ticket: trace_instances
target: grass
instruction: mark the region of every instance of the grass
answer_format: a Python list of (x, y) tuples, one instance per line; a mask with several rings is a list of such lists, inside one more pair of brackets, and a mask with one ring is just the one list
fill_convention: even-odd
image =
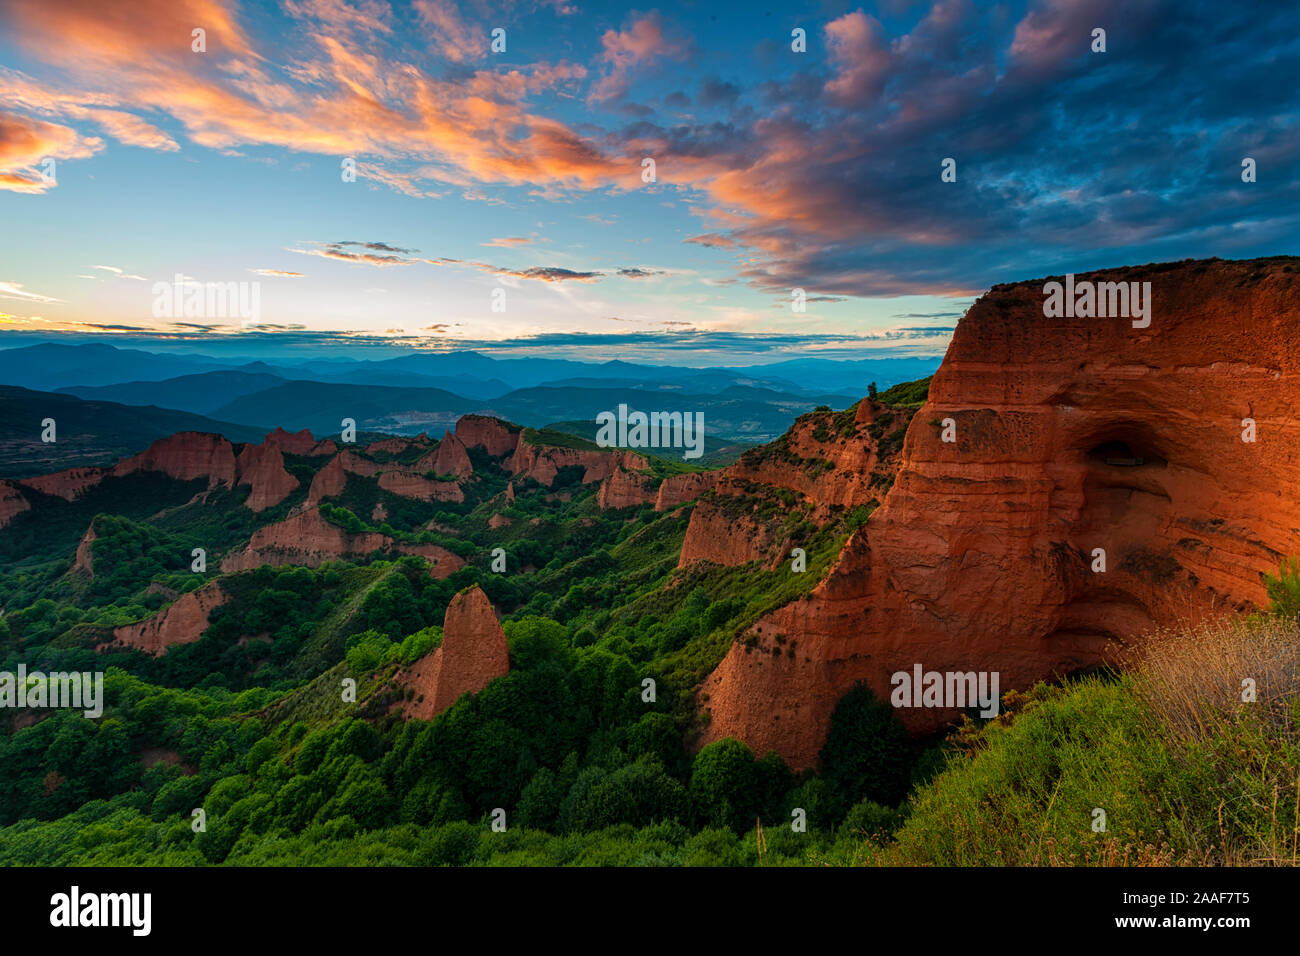
[[(907, 820), (890, 841), (858, 848), (861, 861), (877, 865), (1120, 865), (1297, 865), (1300, 855), (1300, 625), (1274, 617), (1220, 619), (1154, 633), (1140, 643), (1123, 675), (1090, 676), (1061, 687), (1038, 686), (1026, 695), (1007, 695), (1005, 713), (979, 729), (969, 724), (951, 739), (947, 768), (916, 791), (904, 808)], [(1242, 680), (1255, 680), (1256, 698), (1243, 700)]]

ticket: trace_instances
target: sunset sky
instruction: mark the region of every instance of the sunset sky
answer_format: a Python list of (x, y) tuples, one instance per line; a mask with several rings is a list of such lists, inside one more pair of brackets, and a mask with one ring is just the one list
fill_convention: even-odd
[[(112, 341), (213, 353), (318, 355), (422, 347), (714, 364), (750, 364), (801, 355), (866, 358), (888, 350), (937, 355), (971, 299), (995, 282), (1157, 260), (1298, 253), (1300, 8), (1291, 4), (1084, 2), (683, 3), (640, 9), (570, 0), (506, 3), (178, 0), (0, 0), (0, 325), (6, 345), (111, 335)], [(201, 282), (260, 282), (260, 325), (224, 317), (171, 321), (153, 315), (153, 284), (180, 274)], [(1242, 158), (1256, 159), (1258, 182), (1241, 182)], [(957, 182), (940, 181), (943, 158), (956, 159)], [(1106, 29), (1106, 53), (1090, 51), (1095, 27)], [(807, 312), (791, 311), (794, 287), (806, 290)], [(191, 50), (193, 28), (206, 30), (206, 53)], [(656, 182), (642, 182), (642, 158), (654, 158)], [(505, 289), (505, 312), (491, 312), (492, 289)], [(793, 29), (806, 30), (806, 53), (791, 50)], [(506, 52), (491, 52), (493, 29), (505, 30)], [(357, 181), (342, 181), (343, 160), (356, 160)], [(41, 178), (44, 159), (55, 159), (56, 182)]]

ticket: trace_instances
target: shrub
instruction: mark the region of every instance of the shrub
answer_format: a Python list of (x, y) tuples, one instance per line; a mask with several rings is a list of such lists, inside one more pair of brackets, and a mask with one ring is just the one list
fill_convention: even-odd
[(1290, 621), (1300, 621), (1300, 561), (1295, 557), (1281, 561), (1278, 576), (1265, 575), (1266, 592), (1271, 602), (1270, 610), (1274, 614)]
[(834, 800), (831, 810), (837, 819), (853, 805), (864, 799), (893, 806), (900, 802), (908, 790), (912, 757), (909, 737), (890, 705), (876, 699), (869, 687), (860, 683), (841, 700), (833, 714), (827, 740), (820, 755), (827, 785), (831, 788)]

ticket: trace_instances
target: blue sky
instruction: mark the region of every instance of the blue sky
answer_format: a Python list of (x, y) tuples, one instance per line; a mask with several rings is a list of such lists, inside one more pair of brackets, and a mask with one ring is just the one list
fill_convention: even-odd
[[(0, 325), (9, 341), (89, 338), (238, 354), (370, 354), (396, 348), (458, 348), (701, 364), (747, 364), (803, 355), (941, 354), (956, 318), (989, 284), (1070, 271), (1187, 257), (1295, 254), (1300, 188), (1295, 86), (1300, 73), (1300, 11), (1290, 5), (1049, 0), (1035, 3), (677, 4), (634, 9), (561, 0), (509, 3), (167, 0), (125, 2), (0, 0)], [(154, 285), (179, 275), (200, 283), (258, 282), (260, 314), (158, 318)], [(940, 180), (943, 158), (956, 159), (957, 182)], [(1256, 159), (1257, 182), (1241, 182), (1244, 157)], [(806, 53), (791, 50), (793, 29), (806, 31)], [(342, 160), (356, 160), (356, 182), (341, 179)], [(192, 50), (192, 28), (205, 29), (206, 51)], [(1106, 52), (1092, 52), (1094, 29), (1106, 30)], [(505, 30), (505, 52), (490, 50), (494, 28)], [(655, 182), (642, 181), (643, 158), (655, 159)], [(806, 312), (791, 310), (794, 288), (805, 290)], [(504, 311), (492, 311), (494, 290), (504, 290)], [(55, 181), (40, 176), (52, 156)]]

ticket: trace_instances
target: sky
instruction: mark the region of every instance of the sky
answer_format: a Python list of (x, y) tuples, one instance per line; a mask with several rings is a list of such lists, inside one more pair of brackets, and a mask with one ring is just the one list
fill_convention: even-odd
[[(475, 348), (495, 353), (737, 366), (806, 356), (942, 355), (958, 318), (983, 290), (998, 282), (1170, 259), (1298, 254), (1300, 6), (1282, 3), (1038, 0), (1034, 2), (684, 3), (637, 8), (564, 0), (501, 2), (290, 0), (272, 4), (223, 0), (0, 0), (0, 347), (40, 340), (116, 342), (221, 354), (372, 357), (396, 350)], [(245, 308), (196, 296), (189, 312), (166, 312), (177, 280), (188, 291), (237, 282)], [(1246, 158), (1254, 160), (1255, 182), (1242, 181)]]

